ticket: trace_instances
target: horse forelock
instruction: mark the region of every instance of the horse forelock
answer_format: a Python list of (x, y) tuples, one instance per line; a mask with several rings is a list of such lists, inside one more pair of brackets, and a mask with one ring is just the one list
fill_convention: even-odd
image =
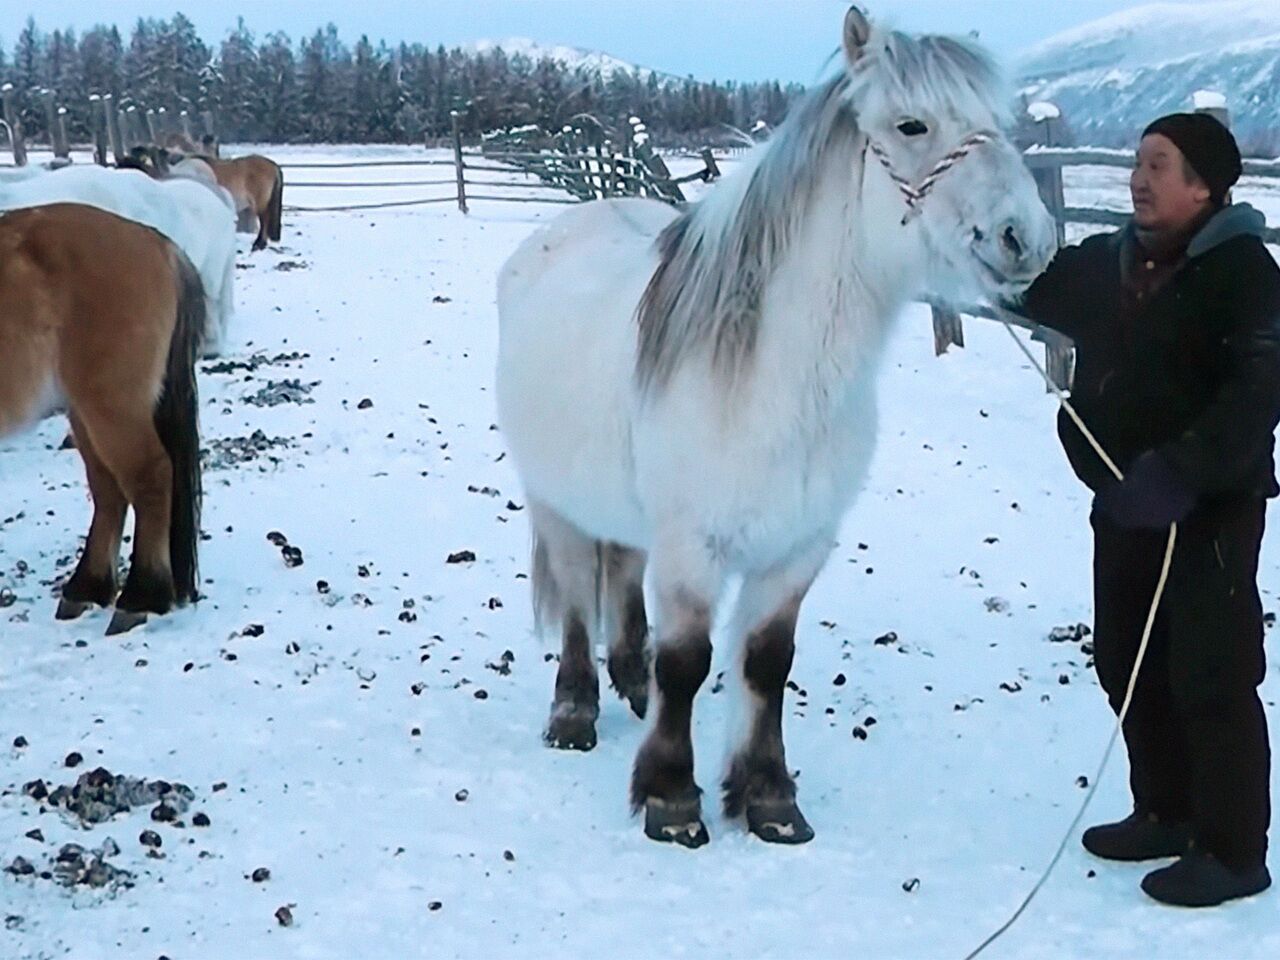
[(848, 95), (859, 112), (897, 112), (901, 115), (920, 113), (934, 116), (949, 115), (975, 128), (1006, 126), (1010, 119), (1010, 98), (1005, 76), (987, 50), (970, 39), (939, 35), (912, 36), (894, 30), (873, 31), (862, 57), (851, 67)]

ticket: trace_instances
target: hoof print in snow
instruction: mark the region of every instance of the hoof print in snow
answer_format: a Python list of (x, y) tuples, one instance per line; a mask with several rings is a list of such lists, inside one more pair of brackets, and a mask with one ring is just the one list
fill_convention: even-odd
[(297, 904), (289, 904), (278, 908), (275, 912), (275, 917), (279, 925), (283, 927), (292, 927), (294, 923), (294, 918), (291, 908)]
[(303, 565), (303, 555), (301, 549), (295, 546), (287, 545), (281, 548), (281, 554), (287, 568), (295, 568)]
[(902, 883), (902, 888), (904, 892), (913, 893), (918, 890), (921, 882), (918, 878), (912, 878)]
[(449, 564), (457, 564), (474, 562), (477, 558), (475, 553), (470, 550), (464, 550), (449, 554), (446, 561)]
[(250, 876), (251, 881), (255, 883), (264, 883), (271, 879), (271, 873), (269, 869), (264, 867), (260, 867), (255, 869)]

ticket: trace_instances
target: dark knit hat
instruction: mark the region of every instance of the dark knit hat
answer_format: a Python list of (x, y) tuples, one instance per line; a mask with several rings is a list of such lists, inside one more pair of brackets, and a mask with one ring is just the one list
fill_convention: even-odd
[(1175, 113), (1157, 119), (1144, 130), (1143, 137), (1153, 134), (1163, 135), (1177, 146), (1193, 169), (1209, 188), (1212, 201), (1216, 204), (1221, 204), (1228, 190), (1236, 183), (1242, 172), (1241, 156), (1234, 136), (1219, 120), (1207, 113)]

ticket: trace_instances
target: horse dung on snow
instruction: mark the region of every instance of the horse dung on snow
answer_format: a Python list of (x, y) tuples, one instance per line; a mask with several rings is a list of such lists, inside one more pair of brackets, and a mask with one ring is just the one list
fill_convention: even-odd
[(706, 842), (690, 735), (693, 701), (712, 664), (710, 632), (717, 601), (733, 579), (742, 584), (728, 626), (746, 695), (746, 723), (723, 782), (724, 811), (767, 842), (800, 843), (812, 838), (785, 761), (781, 719), (799, 606), (832, 548), (838, 524), (865, 478), (876, 436), (875, 377), (890, 325), (905, 303), (919, 294), (1010, 299), (1042, 271), (1054, 247), (1053, 224), (1017, 151), (1000, 130), (1008, 122), (1004, 87), (990, 58), (970, 41), (933, 35), (910, 36), (873, 26), (856, 7), (845, 16), (841, 69), (794, 105), (784, 125), (731, 176), (683, 213), (648, 199), (606, 199), (577, 206), (533, 235), (506, 262), (497, 281), (500, 331), (496, 389), (500, 420), (528, 498), (533, 534), (533, 584), (538, 622), (561, 629), (563, 648), (546, 739), (556, 747), (589, 749), (595, 744), (599, 689), (591, 645), (604, 642), (612, 684), (641, 717), (648, 706), (647, 620), (653, 622), (654, 721), (635, 760), (630, 796), (650, 838), (695, 847)]

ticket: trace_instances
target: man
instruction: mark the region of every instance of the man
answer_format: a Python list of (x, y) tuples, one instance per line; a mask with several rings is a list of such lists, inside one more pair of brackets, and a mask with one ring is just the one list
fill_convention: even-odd
[(1246, 204), (1231, 204), (1228, 192), (1242, 171), (1235, 139), (1219, 121), (1205, 114), (1174, 114), (1155, 121), (1144, 132), (1129, 184), (1135, 213), (1126, 228), (1063, 249), (1023, 298), (1023, 313), (1076, 340), (1078, 361), (1071, 403), (1126, 476), (1118, 483), (1070, 419), (1060, 415), (1058, 432), (1074, 471), (1095, 493), (1091, 522), (1094, 531), (1095, 659), (1099, 679), (1116, 713), (1121, 708), (1165, 554), (1170, 523), (1180, 525), (1171, 572), (1125, 725), (1134, 809), (1127, 819), (1087, 829), (1082, 843), (1095, 856), (1124, 861), (1179, 857), (1175, 863), (1147, 874), (1141, 886), (1152, 897), (1169, 905), (1208, 906), (1259, 893), (1271, 884), (1265, 861), (1270, 813), (1270, 754), (1265, 715), (1256, 689), (1265, 675), (1262, 610), (1256, 581), (1266, 499), (1280, 494), (1273, 461), (1274, 431), (1280, 418), (1280, 271), (1261, 240), (1264, 218)]

